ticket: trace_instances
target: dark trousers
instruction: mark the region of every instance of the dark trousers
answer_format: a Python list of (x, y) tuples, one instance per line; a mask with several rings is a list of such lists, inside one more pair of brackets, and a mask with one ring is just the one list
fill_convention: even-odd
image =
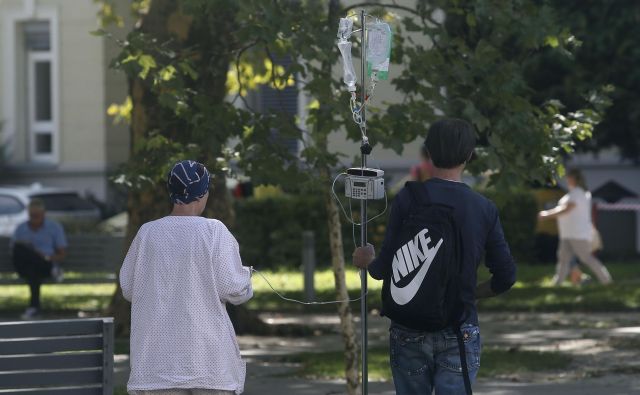
[(19, 243), (15, 243), (13, 250), (13, 262), (15, 269), (19, 276), (25, 280), (29, 286), (31, 295), (30, 306), (39, 309), (40, 307), (40, 287), (44, 280), (50, 278), (52, 264), (37, 253), (34, 249), (27, 245)]

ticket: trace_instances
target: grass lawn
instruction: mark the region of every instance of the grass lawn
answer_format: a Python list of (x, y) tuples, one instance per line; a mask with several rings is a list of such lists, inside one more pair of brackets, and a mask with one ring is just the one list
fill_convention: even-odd
[[(640, 311), (640, 262), (607, 264), (615, 281), (614, 285), (605, 287), (593, 284), (577, 288), (568, 286), (552, 287), (550, 282), (554, 268), (549, 265), (519, 265), (518, 281), (512, 290), (501, 296), (481, 301), (479, 305), (480, 311), (522, 311), (537, 312), (578, 311)], [(92, 284), (45, 284), (42, 289), (43, 309), (62, 315), (75, 315), (79, 310), (97, 314), (107, 306), (116, 287), (114, 283), (96, 283)], [(271, 290), (266, 282), (258, 275), (254, 275), (253, 281), (255, 296), (248, 304), (249, 308), (262, 311), (319, 312), (334, 312), (336, 307), (330, 305), (308, 307), (282, 301)], [(290, 271), (267, 271), (263, 273), (275, 288), (288, 297), (299, 299), (304, 299), (302, 273)], [(21, 284), (0, 285), (0, 313), (13, 314), (24, 309), (28, 302), (28, 288)], [(335, 300), (333, 273), (328, 269), (318, 270), (315, 279), (316, 293), (318, 300)], [(353, 298), (359, 295), (360, 281), (358, 272), (354, 270), (347, 270), (347, 283)], [(370, 279), (370, 307), (376, 309), (380, 304), (380, 296), (381, 282)], [(481, 280), (488, 278), (489, 275), (483, 267), (478, 275)], [(353, 308), (357, 310), (360, 304), (354, 303)]]
[[(640, 263), (631, 262), (607, 264), (615, 281), (615, 285), (603, 287), (595, 283), (577, 288), (569, 286), (555, 287), (551, 286), (551, 278), (554, 273), (554, 267), (550, 265), (519, 265), (518, 270), (518, 283), (506, 294), (479, 302), (479, 311), (517, 311), (540, 312), (575, 311), (636, 311), (640, 309)], [(332, 311), (336, 308), (330, 305), (308, 307), (281, 301), (270, 289), (266, 282), (259, 275), (254, 275), (255, 296), (249, 303), (249, 307), (254, 309), (280, 311)], [(288, 297), (299, 299), (304, 299), (302, 274), (282, 271), (264, 273), (274, 287)], [(317, 273), (315, 279), (317, 300), (335, 300), (333, 274), (329, 269)], [(380, 294), (382, 282), (369, 279), (369, 298), (371, 307), (376, 308), (381, 305)], [(357, 271), (347, 270), (347, 283), (353, 298), (359, 296), (360, 280)], [(478, 273), (480, 281), (488, 279), (490, 275), (483, 265)], [(352, 304), (355, 310), (359, 309), (359, 304)]]
[[(100, 312), (106, 308), (116, 288), (115, 284), (109, 283), (87, 284), (66, 284), (46, 284), (42, 286), (41, 291), (42, 306), (45, 311), (63, 315), (71, 314), (75, 315), (78, 311), (95, 312)], [(7, 314), (12, 314), (23, 311), (28, 304), (29, 296), (28, 286), (20, 284), (13, 284), (9, 285), (0, 285), (0, 313)]]
[[(531, 372), (541, 372), (565, 369), (571, 362), (571, 357), (557, 352), (542, 352), (484, 347), (482, 353), (479, 377), (494, 377)], [(339, 378), (344, 377), (343, 352), (325, 352), (323, 353), (308, 353), (291, 356), (284, 359), (288, 362), (300, 363), (301, 367), (297, 374), (304, 377), (313, 378)], [(389, 356), (387, 348), (374, 348), (369, 351), (369, 375), (372, 380), (391, 380), (391, 375), (389, 364)]]

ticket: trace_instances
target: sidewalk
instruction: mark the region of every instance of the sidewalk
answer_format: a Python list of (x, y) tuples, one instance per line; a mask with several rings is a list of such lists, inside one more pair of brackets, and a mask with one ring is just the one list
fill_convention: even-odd
[[(640, 378), (634, 377), (630, 381), (628, 376), (606, 376), (608, 377), (584, 379), (578, 382), (560, 383), (515, 383), (506, 381), (488, 380), (480, 380), (474, 387), (474, 395), (605, 395), (628, 395), (640, 393)], [(339, 382), (315, 381), (287, 378), (248, 377), (244, 395), (278, 395), (282, 394), (303, 395), (339, 395), (344, 394), (344, 383)], [(369, 395), (396, 395), (391, 383), (369, 383)]]
[[(497, 345), (544, 351), (555, 350), (573, 355), (574, 361), (567, 371), (525, 374), (479, 381), (474, 388), (475, 395), (538, 395), (584, 395), (595, 394), (622, 395), (640, 393), (640, 328), (637, 317), (633, 314), (486, 314), (482, 315), (481, 330), (485, 346)], [(336, 315), (266, 315), (264, 319), (271, 324), (304, 324), (323, 329), (324, 335), (298, 338), (241, 336), (239, 340), (242, 354), (247, 363), (246, 395), (288, 394), (303, 395), (336, 395), (344, 393), (344, 383), (339, 380), (312, 380), (294, 377), (297, 367), (293, 364), (281, 362), (280, 356), (305, 352), (341, 350), (341, 341), (336, 329), (338, 323)], [(369, 335), (371, 347), (384, 345), (387, 341), (387, 321), (378, 317), (371, 317)], [(116, 366), (117, 385), (125, 385), (128, 373), (128, 356), (118, 356)], [(371, 395), (394, 395), (392, 383), (370, 382), (369, 391)]]

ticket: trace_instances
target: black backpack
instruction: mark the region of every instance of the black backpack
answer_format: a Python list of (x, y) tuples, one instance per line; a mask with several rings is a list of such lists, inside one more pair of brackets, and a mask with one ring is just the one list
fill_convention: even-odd
[(463, 259), (462, 240), (460, 230), (457, 224), (453, 207), (443, 204), (432, 203), (425, 185), (419, 182), (407, 182), (406, 187), (411, 194), (412, 202), (409, 215), (403, 223), (400, 232), (396, 237), (395, 254), (390, 268), (385, 275), (382, 292), (383, 314), (396, 323), (411, 329), (430, 332), (451, 328), (457, 333), (461, 359), (467, 394), (471, 393), (465, 352), (460, 326), (464, 320), (464, 306), (460, 294), (460, 275)]

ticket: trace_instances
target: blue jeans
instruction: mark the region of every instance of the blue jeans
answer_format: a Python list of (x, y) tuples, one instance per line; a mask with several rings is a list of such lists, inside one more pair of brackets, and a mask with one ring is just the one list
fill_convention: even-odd
[[(449, 328), (438, 332), (418, 332), (406, 330), (393, 324), (390, 329), (390, 360), (393, 379), (397, 395), (431, 395), (435, 389), (435, 395), (465, 395), (465, 391), (458, 342), (455, 332)], [(481, 340), (478, 326), (467, 324), (463, 324), (461, 328), (464, 340), (470, 381), (474, 383), (480, 364)]]

